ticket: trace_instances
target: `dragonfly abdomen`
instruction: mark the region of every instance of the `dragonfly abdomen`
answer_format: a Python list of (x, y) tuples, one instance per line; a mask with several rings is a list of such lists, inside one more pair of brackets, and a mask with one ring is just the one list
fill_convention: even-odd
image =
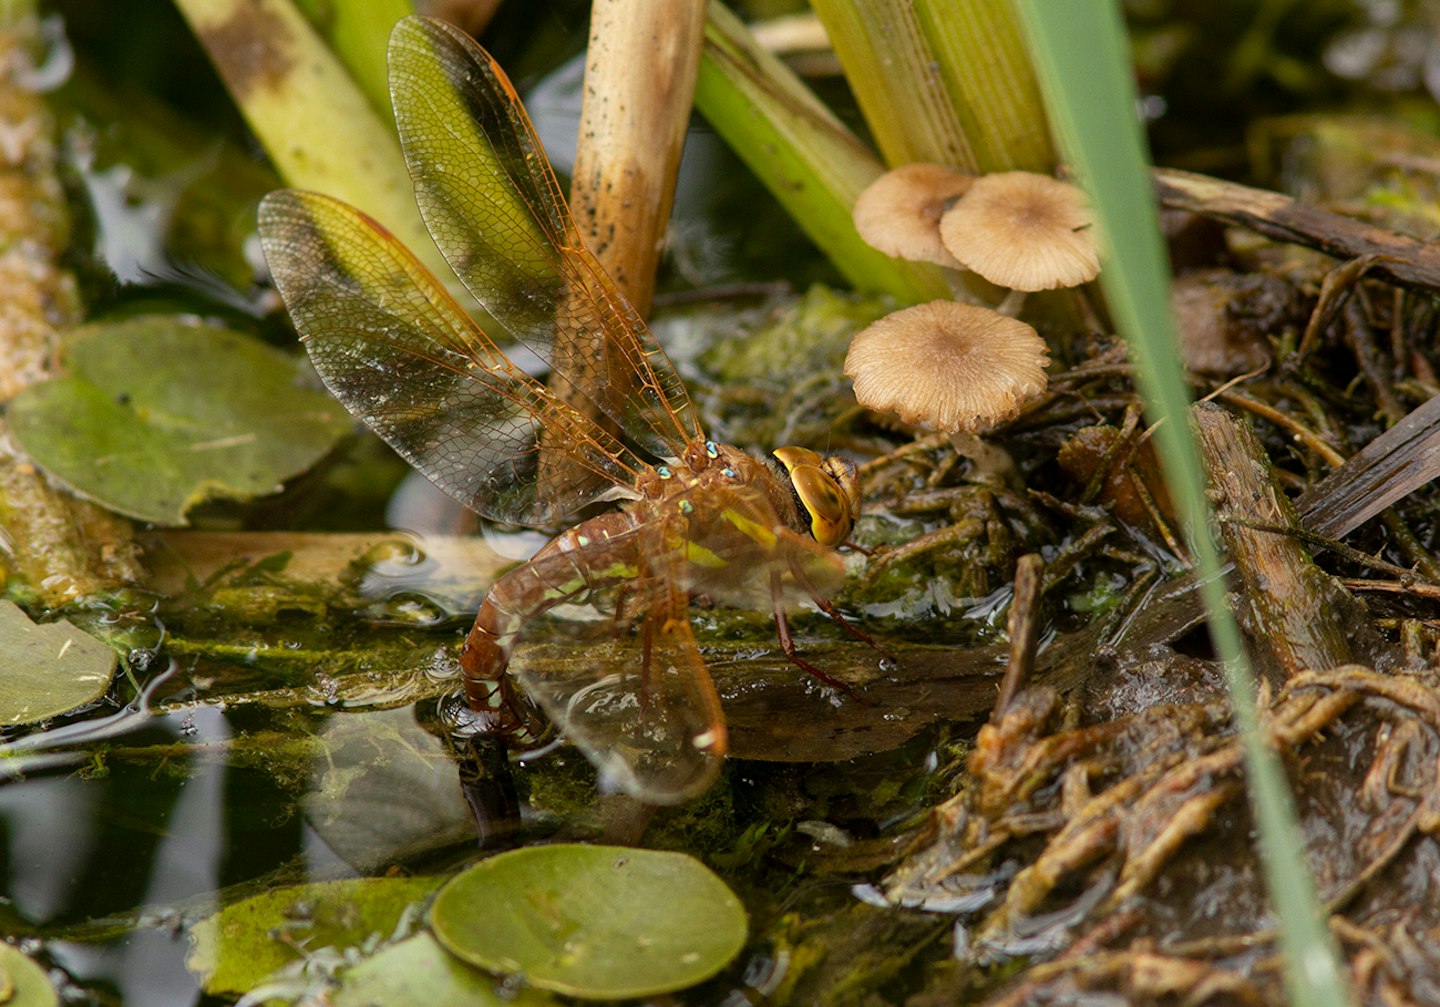
[(459, 657), (469, 707), (489, 720), (486, 727), (523, 746), (539, 739), (547, 730), (546, 720), (529, 700), (521, 696), (506, 672), (517, 637), (526, 621), (564, 603), (584, 601), (591, 592), (615, 585), (636, 576), (639, 564), (633, 534), (637, 519), (629, 512), (619, 511), (596, 516), (554, 538), (526, 563), (504, 574), (494, 583), (481, 606)]

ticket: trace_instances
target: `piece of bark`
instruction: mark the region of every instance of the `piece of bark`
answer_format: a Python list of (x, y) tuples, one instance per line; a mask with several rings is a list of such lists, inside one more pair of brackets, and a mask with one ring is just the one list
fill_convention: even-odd
[(1188, 211), (1225, 223), (1240, 226), (1276, 240), (1305, 246), (1344, 260), (1366, 257), (1369, 274), (1405, 286), (1430, 291), (1440, 290), (1440, 246), (1352, 218), (1301, 203), (1281, 193), (1249, 187), (1205, 175), (1171, 169), (1156, 169), (1152, 176), (1163, 207)]
[(1267, 655), (1284, 679), (1306, 670), (1325, 670), (1358, 660), (1371, 661), (1379, 650), (1365, 608), (1336, 579), (1319, 568), (1299, 538), (1284, 531), (1300, 527), (1297, 511), (1275, 482), (1269, 461), (1251, 427), (1212, 403), (1201, 403), (1191, 411), (1208, 474), (1211, 494), (1226, 550), (1234, 565), (1240, 600), (1236, 614), (1258, 654)]
[[(1440, 478), (1440, 395), (1427, 401), (1294, 500), (1301, 525), (1307, 531), (1327, 538), (1340, 539), (1435, 478)], [(1140, 647), (1171, 642), (1198, 625), (1205, 616), (1195, 576), (1188, 574), (1162, 583), (1110, 643), (1115, 647)]]

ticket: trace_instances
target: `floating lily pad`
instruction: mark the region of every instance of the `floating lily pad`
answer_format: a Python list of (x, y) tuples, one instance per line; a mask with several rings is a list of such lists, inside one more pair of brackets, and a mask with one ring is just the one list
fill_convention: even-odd
[(558, 1003), (554, 998), (532, 989), (498, 991), (500, 981), (491, 975), (477, 970), (449, 954), (428, 933), (422, 933), (383, 950), (371, 958), (343, 974), (340, 987), (329, 995), (327, 1002), (334, 1007), (490, 1007), (544, 1007)]
[(186, 960), (187, 967), (199, 976), (204, 989), (211, 994), (246, 992), (298, 958), (302, 946), (310, 956), (329, 949), (339, 952), (393, 937), (402, 929), (402, 917), (437, 886), (434, 877), (357, 879), (290, 886), (242, 900), (201, 921), (191, 930), (192, 949)]
[(103, 695), (112, 678), (117, 656), (110, 646), (65, 621), (37, 625), (14, 603), (0, 600), (0, 727), (35, 723), (90, 704)]
[(686, 988), (713, 976), (737, 955), (746, 940), (747, 924), (744, 908), (726, 885), (698, 860), (684, 854), (614, 847), (561, 844), (510, 851), (485, 860), (450, 881), (436, 898), (430, 925), (439, 941), (455, 955), (489, 970), (520, 975), (529, 985), (587, 999), (616, 999), (649, 996)]
[(0, 1002), (7, 1007), (58, 1007), (59, 998), (44, 969), (13, 946), (0, 942)]
[(208, 499), (247, 499), (277, 491), (281, 483), (313, 466), (353, 426), (344, 409), (324, 392), (304, 387), (303, 363), (237, 332), (188, 323), (173, 316), (151, 316), (76, 329), (65, 343), (66, 377), (33, 385), (14, 397), (8, 414), (11, 431), (25, 452), (52, 477), (110, 509), (143, 521), (183, 525), (187, 510)]

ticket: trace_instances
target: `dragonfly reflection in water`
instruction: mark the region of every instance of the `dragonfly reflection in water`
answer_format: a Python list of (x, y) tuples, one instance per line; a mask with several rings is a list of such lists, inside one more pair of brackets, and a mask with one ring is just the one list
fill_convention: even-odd
[[(492, 585), (459, 659), (468, 700), (484, 727), (526, 742), (544, 729), (532, 699), (600, 769), (605, 781), (653, 803), (679, 801), (709, 786), (727, 749), (721, 705), (693, 638), (688, 613), (690, 595), (774, 611), (782, 647), (800, 666), (837, 685), (795, 656), (785, 623), (785, 607), (806, 596), (834, 615), (825, 599), (844, 575), (834, 547), (846, 540), (859, 510), (859, 481), (853, 463), (792, 446), (763, 459), (706, 439), (681, 379), (642, 321), (582, 243), (536, 135), (510, 83), (488, 54), (457, 29), (437, 21), (407, 17), (393, 32), (389, 53), (391, 90), (400, 137), (424, 221), (445, 259), (489, 315), (584, 394), (621, 432), (615, 436), (521, 370), (398, 241), (360, 211), (324, 195), (285, 189), (267, 196), (259, 212), (263, 248), (276, 283), (320, 376), (337, 398), (439, 487), (486, 518), (538, 526), (558, 525), (594, 503), (618, 500), (620, 508), (580, 523)], [(641, 653), (630, 675), (599, 666), (580, 674), (520, 669), (522, 696), (506, 674), (512, 648), (525, 619), (603, 589), (614, 589), (617, 617), (640, 625)]]

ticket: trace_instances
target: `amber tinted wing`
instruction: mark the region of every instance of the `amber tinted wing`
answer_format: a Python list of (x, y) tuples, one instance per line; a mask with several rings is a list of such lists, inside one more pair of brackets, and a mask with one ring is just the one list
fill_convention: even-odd
[[(705, 594), (713, 600), (766, 610), (817, 594), (828, 595), (844, 578), (839, 555), (780, 525), (761, 492), (752, 486), (700, 488), (641, 505), (649, 510), (624, 537), (606, 541), (607, 557), (639, 556), (637, 576), (618, 593), (624, 616), (639, 627), (634, 639), (547, 659), (521, 648), (510, 665), (532, 697), (600, 770), (602, 781), (650, 803), (673, 803), (704, 791), (718, 770), (727, 737), (720, 703), (693, 636), (688, 613), (690, 594)], [(533, 562), (553, 562), (561, 573), (546, 578), (560, 583), (576, 563), (575, 555), (560, 553)]]
[(829, 597), (844, 583), (845, 571), (840, 554), (785, 526), (768, 502), (765, 488), (747, 482), (698, 486), (646, 506), (662, 512), (679, 511), (685, 518), (669, 547), (683, 558), (684, 564), (670, 577), (692, 595), (701, 595), (729, 607), (766, 611), (779, 604), (788, 609), (818, 597)]
[[(449, 296), (434, 277), (397, 240), (371, 219), (344, 203), (319, 194), (286, 190), (267, 195), (259, 211), (261, 240), (271, 272), (319, 374), (336, 397), (433, 482), (468, 507), (494, 519), (549, 525), (633, 482), (642, 463), (618, 441), (519, 369)], [(563, 482), (542, 500), (536, 494), (539, 439), (544, 431), (546, 452), (560, 452), (567, 461)]]
[[(637, 638), (568, 651), (563, 659), (546, 660), (522, 647), (509, 665), (529, 694), (595, 766), (604, 788), (620, 790), (648, 803), (673, 804), (701, 793), (714, 781), (727, 747), (723, 712), (693, 635), (688, 615), (689, 595), (680, 584), (681, 553), (663, 547), (664, 540), (674, 537), (675, 522), (645, 522), (625, 534), (630, 544), (611, 538), (611, 547), (634, 548), (657, 559), (657, 564), (621, 589), (626, 616), (638, 622)], [(546, 561), (567, 567), (575, 561), (570, 556), (552, 555)]]
[(412, 17), (397, 24), (389, 46), (390, 84), (398, 129), (421, 213), (443, 256), (488, 313), (610, 416), (628, 438), (659, 456), (678, 456), (684, 444), (702, 436), (689, 397), (677, 373), (645, 325), (582, 243), (539, 141), (509, 81), (487, 53), (456, 28), (442, 22)]

